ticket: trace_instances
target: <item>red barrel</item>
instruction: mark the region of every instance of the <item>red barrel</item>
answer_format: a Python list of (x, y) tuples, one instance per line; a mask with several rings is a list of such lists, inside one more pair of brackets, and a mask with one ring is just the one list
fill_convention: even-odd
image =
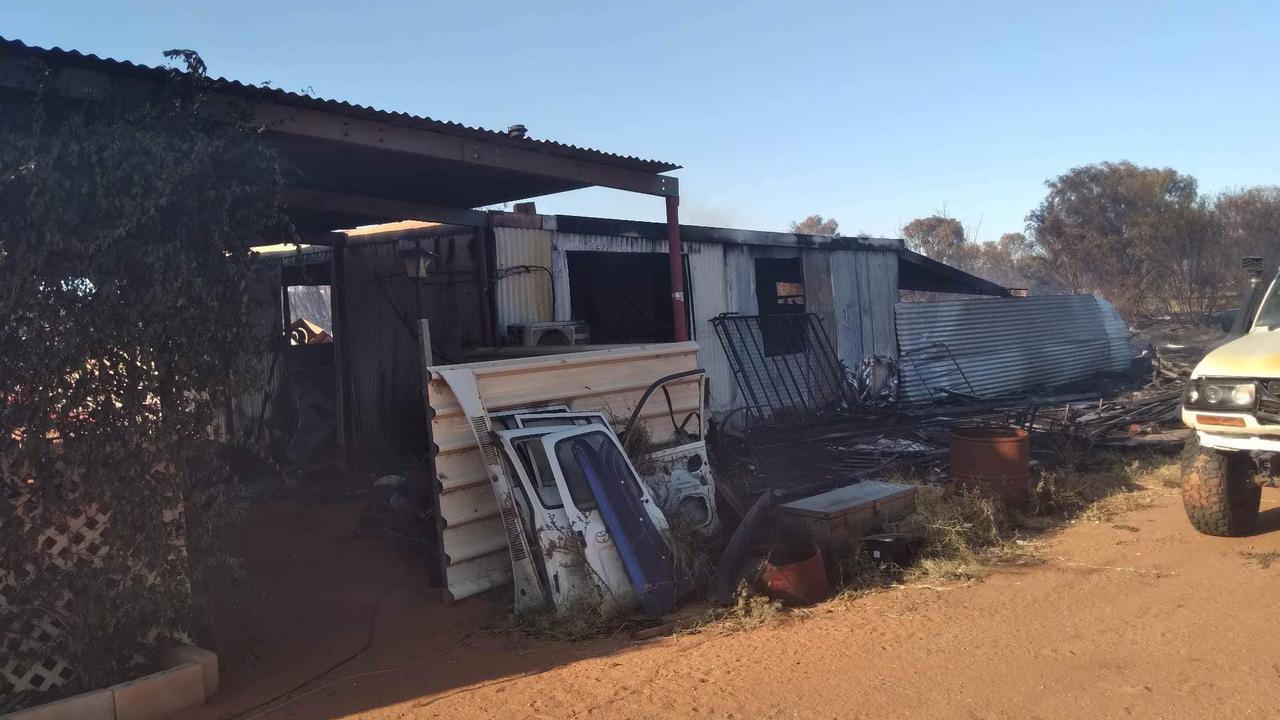
[(998, 497), (1011, 504), (1021, 503), (1026, 499), (1029, 489), (1029, 433), (1021, 428), (995, 427), (964, 427), (952, 429), (950, 460), (952, 476), (960, 490)]
[(766, 596), (790, 606), (812, 605), (825, 600), (830, 591), (825, 565), (820, 549), (814, 544), (799, 546), (770, 546), (756, 551), (764, 557), (760, 578)]

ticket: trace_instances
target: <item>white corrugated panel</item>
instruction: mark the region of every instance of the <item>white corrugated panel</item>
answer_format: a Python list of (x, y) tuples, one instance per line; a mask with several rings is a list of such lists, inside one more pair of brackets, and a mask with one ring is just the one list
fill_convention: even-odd
[(694, 320), (691, 332), (701, 348), (699, 355), (700, 362), (710, 381), (710, 400), (708, 409), (712, 412), (725, 412), (732, 406), (736, 385), (729, 363), (710, 323), (710, 319), (730, 310), (727, 294), (724, 246), (716, 244), (689, 243), (689, 264), (690, 286), (688, 295), (692, 303)]
[[(625, 421), (651, 383), (662, 377), (698, 367), (698, 344), (691, 342), (640, 346), (521, 359), (480, 362), (446, 367), (472, 369), (489, 412), (561, 403), (580, 411), (602, 411)], [(447, 383), (433, 371), (428, 386), (428, 403), (432, 412), (431, 432), (436, 451), (435, 458), (446, 591), (451, 599), (460, 599), (510, 582), (511, 568), (505, 532), (500, 522), (498, 508), (470, 425)], [(649, 401), (642, 416), (653, 439), (660, 443), (672, 438), (673, 430), (664, 396)], [(698, 410), (701, 379), (693, 377), (668, 385), (676, 418)]]
[(942, 387), (969, 393), (969, 386), (980, 397), (998, 397), (1082, 380), (1100, 373), (1122, 371), (1129, 367), (1131, 355), (1126, 324), (1107, 301), (1088, 295), (963, 300), (931, 303), (903, 303), (896, 306), (896, 320), (901, 356), (902, 398), (911, 401), (929, 401)]
[(505, 334), (508, 325), (547, 321), (553, 320), (552, 297), (552, 235), (550, 231), (537, 229), (497, 227), (494, 231), (495, 275), (494, 286), (495, 310), (499, 333)]

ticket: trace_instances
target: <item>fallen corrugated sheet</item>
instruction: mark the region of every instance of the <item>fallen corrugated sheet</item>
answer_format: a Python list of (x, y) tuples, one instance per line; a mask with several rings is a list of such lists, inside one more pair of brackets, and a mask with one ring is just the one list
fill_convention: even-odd
[(948, 391), (993, 398), (1045, 387), (1078, 381), (1100, 373), (1124, 371), (1131, 364), (1127, 327), (1115, 309), (1106, 301), (1091, 295), (1066, 295), (899, 304), (894, 308), (901, 361), (901, 398), (910, 402), (944, 398)]
[[(447, 366), (472, 369), (488, 412), (560, 403), (576, 411), (601, 411), (625, 422), (646, 389), (660, 377), (697, 368), (698, 343), (686, 342)], [(511, 582), (511, 567), (506, 537), (492, 489), (468, 419), (446, 382), (433, 367), (427, 400), (432, 412), (432, 438), (437, 448), (435, 463), (438, 485), (445, 586), (448, 599), (460, 599)], [(681, 419), (698, 409), (700, 376), (668, 384), (674, 416)], [(655, 445), (674, 437), (665, 398), (648, 402), (642, 415)]]

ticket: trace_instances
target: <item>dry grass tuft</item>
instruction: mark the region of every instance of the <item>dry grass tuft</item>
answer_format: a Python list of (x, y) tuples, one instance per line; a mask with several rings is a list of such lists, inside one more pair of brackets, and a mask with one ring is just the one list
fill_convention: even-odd
[[(1064, 520), (1079, 520), (1087, 522), (1109, 522), (1124, 514), (1149, 507), (1154, 501), (1154, 491), (1159, 488), (1177, 487), (1180, 482), (1178, 462), (1154, 456), (1129, 458), (1113, 454), (1094, 455), (1090, 461), (1071, 466), (1043, 470), (1032, 489), (1031, 499), (1023, 512), (1029, 527), (1050, 526)], [(1045, 518), (1048, 522), (1040, 521), (1035, 518)]]
[[(646, 422), (638, 418), (635, 424), (623, 439), (623, 446), (628, 458), (638, 474), (643, 477), (655, 473), (659, 469), (651, 458), (651, 454), (655, 451), (656, 447), (652, 438), (652, 434)], [(610, 421), (615, 428), (623, 428), (630, 418), (620, 418), (611, 414)]]
[(1252, 563), (1261, 569), (1269, 569), (1274, 564), (1280, 561), (1280, 552), (1272, 551), (1259, 552), (1247, 551), (1239, 551), (1238, 555), (1247, 561)]
[(984, 577), (993, 565), (1022, 563), (1032, 558), (1031, 546), (1019, 539), (1016, 516), (1008, 512), (997, 500), (977, 495), (958, 495), (948, 498), (940, 488), (922, 487), (917, 495), (917, 518), (926, 530), (919, 563), (905, 571), (903, 578), (906, 583), (967, 580)]
[(1148, 457), (1129, 459), (1113, 456), (1104, 461), (1098, 469), (1086, 476), (1095, 492), (1095, 497), (1078, 515), (1079, 519), (1086, 522), (1110, 522), (1125, 514), (1150, 507), (1155, 499), (1154, 488), (1165, 486), (1170, 477), (1176, 477), (1180, 474), (1177, 462)]
[(1056, 468), (1042, 471), (1033, 483), (1025, 510), (1027, 515), (1032, 517), (1061, 516), (1069, 516), (1078, 512), (1089, 503), (1085, 487), (1080, 481), (1078, 473)]
[(1182, 485), (1180, 463), (1176, 461), (1170, 461), (1151, 468), (1144, 479), (1144, 484), (1153, 484), (1166, 489), (1180, 489)]
[(561, 613), (552, 608), (546, 608), (514, 615), (505, 615), (492, 625), (492, 629), (500, 631), (512, 631), (540, 639), (576, 642), (626, 634), (643, 624), (643, 620), (634, 614), (610, 611), (596, 604), (584, 601), (575, 604)]
[(780, 603), (755, 592), (744, 580), (738, 587), (732, 606), (709, 610), (701, 622), (695, 623), (688, 628), (689, 633), (709, 630), (726, 633), (750, 630), (802, 614), (801, 610), (789, 610)]
[(840, 561), (836, 567), (835, 577), (831, 578), (832, 586), (839, 589), (839, 596), (846, 599), (851, 599), (892, 586), (900, 581), (903, 573), (903, 569), (893, 564), (878, 563), (866, 553), (858, 552), (850, 557)]
[(709, 580), (714, 569), (713, 545), (698, 533), (694, 524), (684, 517), (674, 514), (668, 518), (669, 528), (666, 533), (667, 542), (672, 551), (675, 575), (676, 579), (688, 579), (695, 588), (703, 588)]
[(1078, 514), (1077, 518), (1082, 521), (1093, 523), (1106, 523), (1135, 511), (1151, 507), (1154, 501), (1154, 497), (1151, 493), (1140, 490), (1120, 490), (1111, 493), (1095, 501)]

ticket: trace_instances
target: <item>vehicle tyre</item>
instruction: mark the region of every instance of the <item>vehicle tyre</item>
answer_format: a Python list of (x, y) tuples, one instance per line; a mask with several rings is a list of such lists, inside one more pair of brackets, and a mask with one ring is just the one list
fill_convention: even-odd
[(1243, 453), (1231, 453), (1202, 448), (1197, 445), (1186, 453), (1182, 466), (1182, 497), (1187, 516), (1194, 528), (1201, 533), (1214, 536), (1242, 536), (1252, 532), (1258, 515), (1261, 498), (1261, 486), (1253, 481), (1254, 467), (1252, 460)]

